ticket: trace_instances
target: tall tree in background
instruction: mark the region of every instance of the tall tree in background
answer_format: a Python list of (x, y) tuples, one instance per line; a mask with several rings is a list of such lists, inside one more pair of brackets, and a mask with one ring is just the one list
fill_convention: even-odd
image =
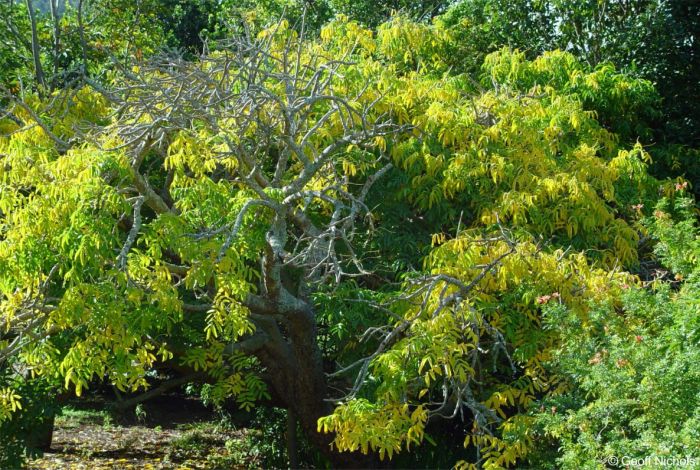
[(400, 0), (392, 0), (377, 2), (365, 0), (354, 1), (350, 0), (328, 0), (334, 12), (345, 15), (370, 27), (375, 27), (391, 18), (392, 14), (400, 14), (405, 15), (417, 21), (429, 21), (436, 16), (442, 14), (453, 1), (447, 0), (424, 0), (420, 1)]
[(147, 0), (115, 2), (104, 2), (100, 0), (83, 0), (68, 3), (51, 0), (46, 3), (26, 0), (22, 2), (3, 2), (3, 27), (0, 34), (6, 39), (0, 46), (0, 59), (12, 67), (3, 70), (1, 83), (8, 87), (17, 87), (21, 85), (29, 90), (39, 88), (51, 90), (68, 86), (75, 86), (80, 76), (102, 76), (114, 67), (115, 62), (131, 62), (135, 58), (148, 56), (166, 44), (167, 35), (158, 19), (161, 4)]
[[(503, 46), (521, 49), (529, 58), (553, 49), (569, 51), (582, 60), (592, 69), (610, 62), (625, 72), (650, 80), (657, 87), (662, 99), (657, 115), (644, 118), (653, 133), (657, 148), (653, 150), (655, 165), (654, 172), (661, 177), (683, 175), (692, 182), (695, 192), (700, 188), (700, 158), (697, 152), (700, 123), (700, 86), (697, 78), (700, 74), (700, 5), (693, 1), (642, 0), (638, 1), (595, 0), (585, 1), (552, 0), (539, 1), (464, 0), (456, 4), (439, 20), (447, 26), (455, 28), (456, 38), (453, 67), (479, 75), (480, 57)], [(631, 140), (644, 136), (630, 135)]]

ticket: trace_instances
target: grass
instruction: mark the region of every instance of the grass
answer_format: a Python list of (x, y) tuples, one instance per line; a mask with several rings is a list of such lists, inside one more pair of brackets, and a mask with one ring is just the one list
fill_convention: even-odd
[[(254, 454), (250, 452), (248, 439), (240, 437), (230, 438), (232, 427), (225, 420), (195, 423), (177, 426), (184, 433), (169, 443), (168, 450), (165, 461), (173, 459), (204, 459), (207, 463), (205, 468), (218, 469), (245, 468), (259, 468), (259, 464)], [(211, 453), (212, 448), (218, 449), (217, 452)]]
[(77, 428), (87, 424), (100, 425), (104, 427), (110, 427), (114, 425), (114, 420), (108, 411), (100, 410), (92, 410), (78, 409), (68, 406), (62, 409), (60, 413), (56, 418), (56, 425), (65, 428)]

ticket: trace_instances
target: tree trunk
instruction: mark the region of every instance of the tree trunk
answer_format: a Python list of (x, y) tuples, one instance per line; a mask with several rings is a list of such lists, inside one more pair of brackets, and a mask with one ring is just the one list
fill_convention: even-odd
[(43, 452), (48, 452), (51, 448), (55, 423), (55, 416), (53, 413), (51, 416), (45, 417), (41, 420), (30, 430), (26, 440), (26, 444), (28, 448), (42, 451)]
[(319, 432), (317, 426), (318, 419), (333, 412), (333, 407), (326, 399), (328, 397), (325, 373), (323, 369), (322, 356), (316, 340), (316, 330), (315, 317), (312, 311), (308, 310), (289, 317), (286, 346), (287, 360), (282, 362), (270, 354), (264, 353), (258, 356), (271, 373), (271, 381), (277, 395), (283, 400), (286, 407), (295, 417), (304, 433), (312, 444), (327, 458), (331, 461), (333, 468), (375, 468), (376, 458), (372, 455), (365, 455), (358, 452), (338, 452), (331, 448), (333, 435)]
[(294, 414), (301, 428), (312, 444), (332, 462), (334, 468), (370, 468), (373, 458), (359, 453), (338, 453), (331, 448), (333, 435), (318, 432), (318, 419), (333, 412), (331, 404), (327, 401), (328, 393), (321, 351), (317, 341), (317, 320), (313, 305), (302, 295), (292, 295), (282, 282), (284, 267), (285, 247), (287, 243), (287, 224), (285, 214), (278, 213), (266, 235), (267, 242), (262, 261), (263, 273), (261, 287), (262, 297), (255, 302), (249, 296), (253, 320), (267, 339), (254, 352), (268, 370), (274, 391), (284, 402), (286, 408)]
[(346, 452), (342, 453), (338, 452), (331, 447), (333, 435), (325, 433), (318, 432), (318, 419), (332, 413), (333, 409), (330, 403), (324, 400), (327, 398), (325, 379), (322, 369), (300, 367), (290, 379), (290, 385), (285, 396), (287, 407), (296, 417), (302, 430), (311, 443), (327, 458), (331, 461), (333, 468), (373, 468), (375, 458), (371, 455), (365, 455), (358, 452), (352, 453)]

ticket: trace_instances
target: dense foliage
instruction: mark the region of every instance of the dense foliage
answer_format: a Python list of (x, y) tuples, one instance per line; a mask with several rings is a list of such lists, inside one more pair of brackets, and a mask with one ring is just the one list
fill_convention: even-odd
[(612, 456), (626, 456), (642, 461), (647, 458), (683, 467), (682, 459), (700, 459), (697, 444), (700, 434), (698, 410), (700, 392), (700, 372), (698, 368), (699, 327), (698, 322), (698, 232), (693, 201), (684, 197), (673, 200), (663, 199), (646, 223), (657, 242), (655, 249), (663, 265), (664, 275), (673, 281), (659, 282), (651, 289), (627, 288), (618, 305), (595, 303), (585, 325), (565, 305), (553, 304), (546, 309), (545, 320), (548, 330), (555, 330), (564, 340), (562, 348), (552, 359), (552, 365), (566, 376), (572, 387), (566, 394), (543, 401), (541, 412), (534, 411), (539, 435), (560, 447), (547, 455), (550, 468), (586, 468), (593, 459), (605, 461)]
[(700, 14), (700, 3), (692, 1), (641, 0), (637, 1), (559, 0), (536, 1), (526, 0), (465, 0), (454, 5), (441, 19), (447, 27), (454, 28), (459, 41), (454, 46), (460, 52), (451, 56), (460, 59), (452, 65), (466, 70), (477, 71), (485, 55), (504, 46), (521, 49), (530, 59), (549, 50), (561, 49), (571, 53), (591, 69), (613, 63), (628, 74), (649, 80), (654, 84), (663, 101), (654, 106), (656, 116), (647, 114), (644, 118), (654, 134), (644, 138), (647, 143), (655, 142), (655, 162), (653, 173), (665, 177), (682, 175), (692, 181), (696, 192), (700, 182), (697, 160), (699, 118), (697, 104), (700, 94), (697, 78), (700, 74), (700, 27), (697, 19)]
[[(373, 465), (389, 458), (399, 466), (602, 468), (614, 458), (699, 458), (700, 234), (693, 195), (698, 155), (689, 104), (697, 105), (692, 65), (680, 66), (677, 59), (696, 25), (679, 6), (658, 2), (457, 2), (312, 2), (166, 2), (88, 2), (61, 6), (50, 0), (48, 8), (6, 4), (0, 64), (0, 401), (1, 464), (16, 465), (29, 445), (25, 423), (37, 423), (41, 400), (58, 384), (77, 395), (101, 381), (126, 394), (155, 386), (154, 376), (170, 376), (176, 384), (195, 382), (206, 404), (234, 401), (246, 411), (269, 403), (287, 410), (288, 426), (304, 433), (303, 449), (313, 446), (333, 465)], [(642, 26), (649, 36), (629, 33)], [(271, 442), (278, 460), (282, 446)]]

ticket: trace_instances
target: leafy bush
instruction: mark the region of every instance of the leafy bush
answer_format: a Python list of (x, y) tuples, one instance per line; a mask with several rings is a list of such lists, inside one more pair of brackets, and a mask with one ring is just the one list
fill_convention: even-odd
[(544, 447), (532, 457), (532, 461), (556, 461), (559, 468), (604, 468), (602, 463), (612, 458), (700, 458), (700, 352), (700, 235), (693, 212), (693, 200), (682, 197), (662, 200), (647, 223), (651, 235), (657, 238), (656, 255), (668, 270), (671, 281), (654, 280), (645, 288), (629, 288), (617, 303), (598, 303), (584, 320), (560, 303), (547, 307), (545, 317), (549, 329), (558, 331), (562, 338), (562, 346), (549, 365), (568, 378), (568, 389), (558, 396), (540, 402), (534, 415), (539, 435), (551, 443), (550, 453)]
[(9, 419), (0, 420), (0, 468), (19, 468), (23, 465), (27, 457), (39, 454), (45, 450), (44, 445), (50, 442), (50, 437), (53, 430), (54, 418), (59, 409), (55, 401), (57, 386), (46, 378), (23, 379), (13, 375), (8, 377), (8, 369), (0, 372), (0, 385), (7, 384), (11, 386), (13, 391), (20, 397), (21, 409), (15, 411)]

